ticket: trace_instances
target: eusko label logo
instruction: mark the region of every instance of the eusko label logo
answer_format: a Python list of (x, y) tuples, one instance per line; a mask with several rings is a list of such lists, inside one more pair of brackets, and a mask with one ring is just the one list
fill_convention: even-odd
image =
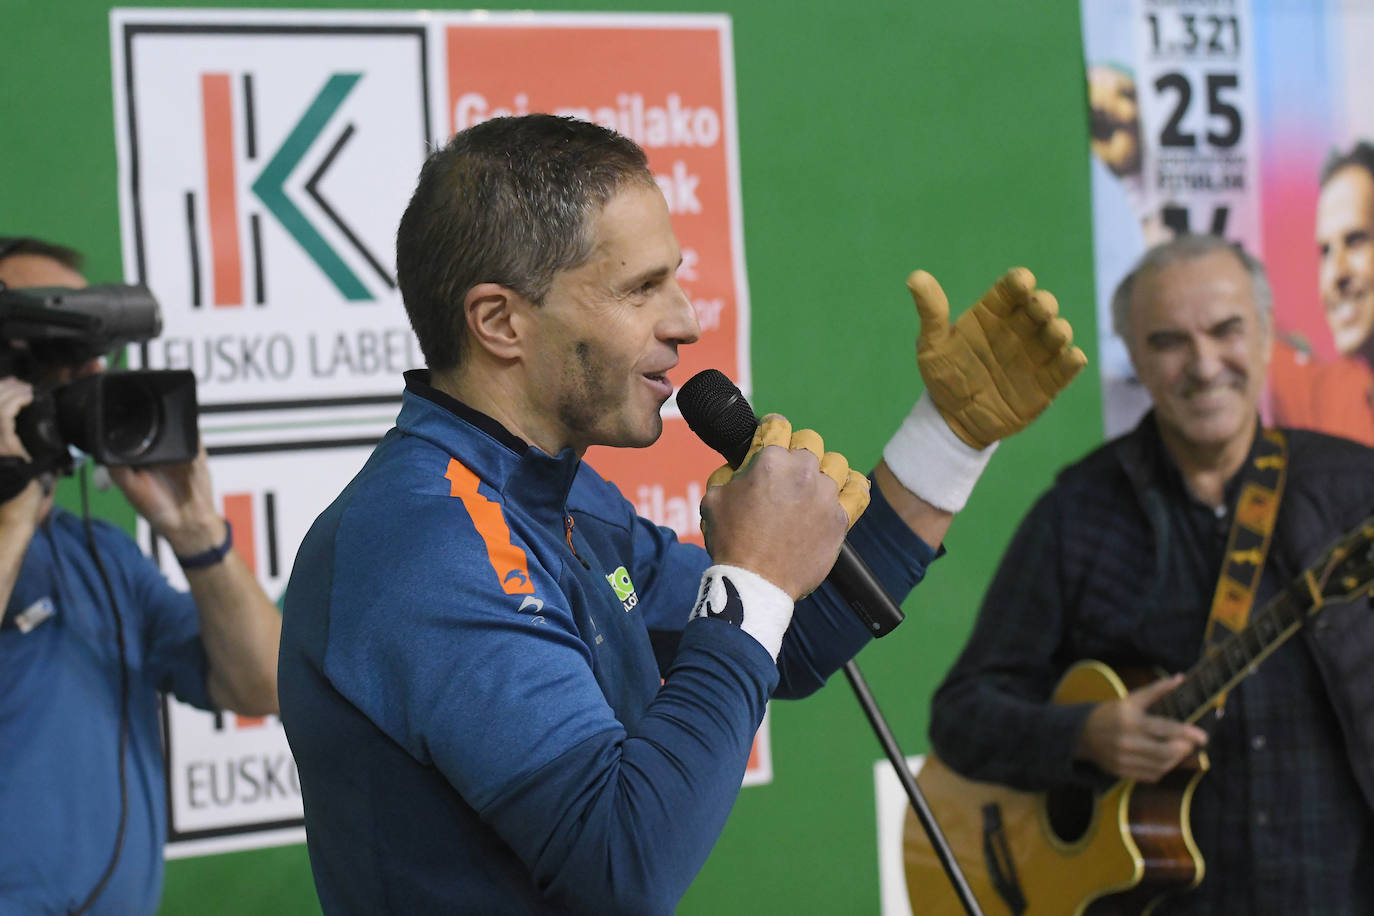
[[(362, 227), (351, 224), (338, 202), (330, 199), (324, 189), (325, 180), (359, 129), (354, 122), (336, 116), (364, 73), (332, 73), (248, 183), (251, 200), (276, 222), (333, 285), (340, 296), (351, 302), (372, 302), (377, 298), (324, 233), (343, 239), (352, 253), (369, 267), (373, 280), (394, 291), (395, 280), (362, 236)], [(249, 163), (259, 157), (255, 112), (262, 106), (261, 81), (251, 72), (236, 74), (219, 72), (200, 74), (206, 173), (204, 208), (209, 231), (208, 248), (213, 277), (212, 300), (215, 306), (237, 306), (245, 303), (244, 267), (252, 272), (251, 301), (262, 305), (268, 297), (262, 266), (262, 214), (253, 211), (248, 219), (248, 258), (240, 241), (243, 230), (238, 199), (238, 149)], [(309, 151), (324, 142), (326, 150), (316, 165), (296, 180)], [(200, 251), (194, 220), (188, 220), (188, 251)], [(242, 118), (235, 120), (233, 96), (236, 84), (240, 89)], [(296, 183), (312, 207), (298, 201), (287, 183)], [(204, 294), (198, 281), (191, 290), (195, 306)], [(188, 191), (188, 212), (195, 214), (195, 192)]]
[(414, 19), (306, 24), (264, 14), (263, 22), (125, 9), (114, 13), (114, 33), (126, 277), (147, 284), (163, 307), (164, 332), (132, 355), (136, 366), (193, 370), (205, 421), (202, 425), (211, 452), (374, 442), (394, 417), (400, 373), (423, 363), (396, 290), (393, 247), (396, 227), (432, 138), (426, 29)]

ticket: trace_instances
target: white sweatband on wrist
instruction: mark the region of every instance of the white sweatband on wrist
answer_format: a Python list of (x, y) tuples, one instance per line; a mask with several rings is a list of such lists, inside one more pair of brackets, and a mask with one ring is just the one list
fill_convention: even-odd
[(711, 617), (738, 626), (762, 645), (776, 661), (783, 637), (792, 619), (794, 602), (785, 591), (752, 571), (729, 565), (713, 565), (703, 573), (697, 599), (690, 618)]
[(974, 449), (956, 435), (931, 400), (928, 393), (923, 392), (911, 411), (898, 428), (883, 450), (883, 459), (898, 481), (914, 494), (936, 508), (953, 514), (963, 509), (973, 488), (997, 447), (996, 442), (981, 450)]

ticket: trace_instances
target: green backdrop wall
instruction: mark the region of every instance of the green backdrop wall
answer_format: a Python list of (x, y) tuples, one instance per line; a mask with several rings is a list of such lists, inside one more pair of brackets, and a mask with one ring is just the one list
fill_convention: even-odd
[[(752, 303), (755, 405), (818, 429), (857, 466), (869, 467), (920, 388), (914, 358), (915, 315), (902, 282), (907, 271), (924, 266), (944, 284), (957, 311), (970, 302), (1008, 266), (1026, 264), (1059, 299), (1091, 360), (1095, 355), (1085, 98), (1077, 0), (835, 3), (831, 0), (704, 2), (700, 0), (566, 0), (553, 9), (727, 12), (733, 17), (747, 264)], [(871, 765), (882, 753), (842, 676), (804, 702), (773, 704), (774, 783), (744, 790), (715, 853), (680, 907), (682, 913), (876, 913), (879, 905)], [(86, 250), (92, 281), (120, 280), (108, 3), (101, 0), (0, 0), (6, 42), (0, 61), (0, 234), (37, 234)], [(907, 754), (925, 751), (929, 696), (968, 632), (983, 589), (1019, 517), (1058, 468), (1101, 439), (1100, 398), (1092, 366), (1034, 427), (1003, 446), (947, 540), (948, 552), (907, 605), (903, 629), (864, 651), (859, 661)], [(164, 913), (317, 913), (304, 846), (169, 862)], [(262, 6), (380, 8), (385, 2), (289, 0)], [(130, 523), (127, 507), (102, 494), (96, 510)], [(237, 3), (147, 3), (151, 6), (243, 6)]]

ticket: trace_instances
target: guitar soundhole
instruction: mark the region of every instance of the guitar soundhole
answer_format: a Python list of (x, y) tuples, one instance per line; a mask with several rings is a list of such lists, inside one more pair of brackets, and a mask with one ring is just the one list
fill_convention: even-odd
[(1079, 788), (1061, 788), (1048, 791), (1045, 797), (1050, 828), (1055, 836), (1064, 844), (1071, 844), (1082, 838), (1090, 827), (1095, 805), (1095, 796), (1091, 790)]

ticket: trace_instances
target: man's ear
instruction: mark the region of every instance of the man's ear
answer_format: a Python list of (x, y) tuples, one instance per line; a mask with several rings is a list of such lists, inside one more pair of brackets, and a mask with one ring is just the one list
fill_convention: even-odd
[(471, 288), (465, 296), (464, 305), (465, 320), (471, 343), (501, 359), (510, 359), (518, 356), (521, 348), (521, 330), (523, 323), (519, 316), (529, 305), (523, 296), (508, 287), (494, 283), (481, 283)]

